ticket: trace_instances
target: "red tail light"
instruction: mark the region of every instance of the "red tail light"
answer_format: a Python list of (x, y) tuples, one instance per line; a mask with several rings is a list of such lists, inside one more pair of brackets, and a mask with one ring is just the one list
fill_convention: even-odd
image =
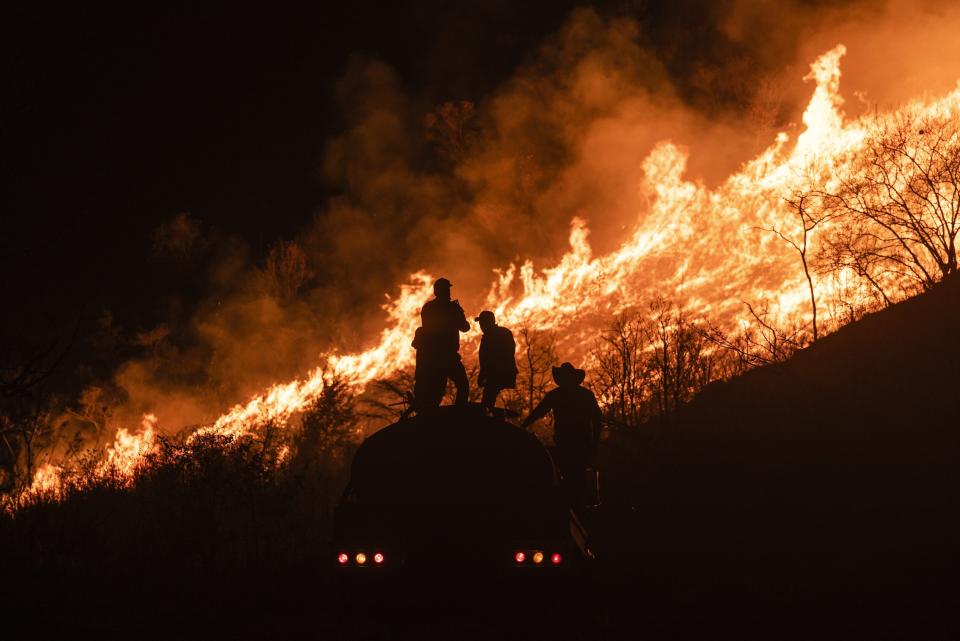
[(554, 565), (558, 565), (562, 562), (562, 558), (561, 554), (557, 553), (554, 553), (551, 557), (551, 561)]
[(525, 561), (526, 557), (525, 553), (522, 551), (517, 551), (514, 557), (516, 562), (518, 563), (522, 563)]
[(385, 558), (383, 554), (378, 552), (374, 555), (373, 559), (376, 564), (381, 564), (384, 562)]
[(338, 562), (342, 565), (347, 564), (349, 560), (349, 556), (345, 553), (341, 552), (338, 556), (337, 558)]

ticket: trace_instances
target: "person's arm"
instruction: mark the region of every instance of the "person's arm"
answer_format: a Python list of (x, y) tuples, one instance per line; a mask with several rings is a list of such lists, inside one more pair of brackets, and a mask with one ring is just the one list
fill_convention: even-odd
[(516, 363), (516, 345), (515, 340), (513, 334), (510, 330), (506, 330), (506, 334), (508, 338), (507, 343), (509, 351), (509, 358), (514, 374), (520, 373)]
[(462, 307), (458, 301), (453, 301), (457, 308), (459, 312), (459, 321), (458, 328), (460, 332), (467, 332), (472, 328), (466, 318), (465, 313)]
[(553, 398), (552, 393), (548, 393), (533, 410), (523, 422), (523, 427), (527, 427), (547, 414), (552, 408), (552, 402)]
[(479, 371), (477, 379), (478, 385), (480, 387), (485, 387), (486, 377), (487, 377), (485, 364), (486, 364), (489, 358), (487, 352), (489, 352), (485, 335), (481, 340), (479, 348), (478, 360), (479, 362)]
[(421, 327), (424, 328), (428, 327), (430, 322), (429, 318), (430, 312), (431, 301), (427, 301), (421, 308), (420, 312), (421, 322)]

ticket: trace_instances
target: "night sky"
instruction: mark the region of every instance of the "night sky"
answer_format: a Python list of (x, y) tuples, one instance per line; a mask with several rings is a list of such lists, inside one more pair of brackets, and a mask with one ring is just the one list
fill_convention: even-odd
[(362, 53), (390, 61), (405, 83), (428, 105), (452, 99), (474, 99), (492, 88), (522, 60), (527, 50), (562, 22), (571, 2), (529, 3), (521, 13), (510, 2), (476, 3), (462, 9), (443, 2), (393, 3), (352, 3), (297, 12), (226, 8), (196, 9), (193, 4), (173, 2), (155, 10), (75, 7), (69, 12), (26, 6), (7, 25), (16, 41), (6, 43), (9, 83), (3, 116), (5, 232), (2, 247), (4, 261), (33, 287), (82, 286), (88, 303), (122, 307), (138, 296), (127, 285), (151, 278), (146, 260), (152, 232), (162, 220), (183, 211), (249, 242), (255, 252), (306, 223), (328, 194), (314, 171), (325, 140), (342, 126), (332, 89), (352, 54)]

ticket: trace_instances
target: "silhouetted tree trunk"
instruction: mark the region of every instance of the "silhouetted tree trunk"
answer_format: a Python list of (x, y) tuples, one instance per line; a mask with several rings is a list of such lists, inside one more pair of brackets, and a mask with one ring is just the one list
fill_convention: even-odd
[(817, 226), (830, 218), (830, 213), (816, 210), (810, 207), (810, 195), (800, 192), (784, 200), (797, 217), (799, 224), (799, 240), (775, 227), (765, 228), (765, 231), (769, 231), (775, 234), (794, 249), (799, 254), (805, 278), (808, 284), (811, 306), (813, 342), (818, 340), (817, 305), (815, 292), (808, 253), (810, 248), (811, 236)]
[(518, 373), (518, 393), (521, 397), (525, 410), (529, 414), (539, 402), (546, 392), (552, 378), (552, 366), (557, 364), (556, 345), (556, 337), (553, 333), (534, 329), (529, 323), (524, 322), (518, 330), (519, 342)]
[(56, 372), (76, 339), (76, 326), (69, 335), (53, 336), (31, 349), (19, 344), (5, 346), (5, 351), (0, 357), (0, 430), (4, 443), (3, 454), (0, 459), (5, 469), (7, 490), (18, 489), (30, 484), (34, 471), (38, 444), (50, 435), (51, 425), (49, 406), (51, 396), (47, 387), (50, 379)]
[(654, 345), (650, 362), (650, 367), (659, 415), (668, 420), (681, 404), (689, 400), (696, 392), (710, 381), (713, 375), (711, 358), (705, 353), (703, 334), (693, 326), (679, 307), (662, 298), (656, 298), (650, 307), (654, 319), (648, 329), (650, 342)]
[(648, 398), (646, 380), (647, 368), (648, 330), (645, 320), (633, 310), (617, 316), (602, 334), (594, 351), (594, 357), (597, 364), (594, 376), (595, 385), (598, 389), (598, 394), (605, 406), (610, 418), (626, 426), (633, 427), (646, 418), (644, 408)]

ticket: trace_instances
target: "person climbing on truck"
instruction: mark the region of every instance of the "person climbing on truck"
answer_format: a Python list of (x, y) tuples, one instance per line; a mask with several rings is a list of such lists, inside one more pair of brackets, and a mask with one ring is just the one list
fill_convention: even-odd
[(554, 419), (554, 442), (556, 446), (557, 462), (561, 476), (561, 485), (571, 505), (577, 509), (584, 504), (586, 469), (596, 454), (600, 437), (602, 414), (595, 395), (582, 384), (586, 375), (584, 370), (575, 368), (571, 363), (565, 362), (558, 367), (553, 367), (552, 372), (557, 387), (549, 391), (523, 422), (523, 426), (527, 427), (552, 411)]

